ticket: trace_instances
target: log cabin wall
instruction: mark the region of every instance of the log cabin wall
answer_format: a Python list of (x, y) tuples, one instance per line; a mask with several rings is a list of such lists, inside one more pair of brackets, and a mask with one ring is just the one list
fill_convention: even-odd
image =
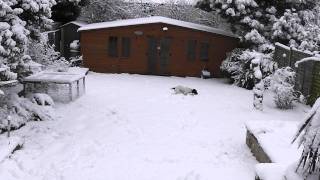
[[(221, 62), (226, 58), (226, 53), (236, 48), (238, 42), (237, 38), (186, 28), (162, 23), (156, 23), (152, 24), (148, 24), (129, 26), (100, 29), (88, 30), (81, 31), (81, 51), (84, 61), (84, 66), (95, 72), (114, 73), (154, 74), (155, 75), (190, 76), (199, 77), (203, 69), (207, 69), (215, 77), (220, 77), (220, 68)], [(118, 57), (110, 57), (108, 50), (110, 37), (117, 37)], [(130, 55), (127, 57), (122, 57), (122, 38), (130, 38)], [(195, 40), (196, 44), (195, 53), (195, 59), (188, 58), (188, 44), (189, 40)], [(201, 52), (201, 46), (206, 45), (202, 43), (209, 43), (208, 58), (205, 60), (200, 58)], [(155, 44), (157, 51), (155, 54), (149, 44)], [(164, 62), (161, 58), (167, 59)], [(166, 53), (162, 52), (166, 49)], [(165, 46), (166, 44), (170, 46)]]

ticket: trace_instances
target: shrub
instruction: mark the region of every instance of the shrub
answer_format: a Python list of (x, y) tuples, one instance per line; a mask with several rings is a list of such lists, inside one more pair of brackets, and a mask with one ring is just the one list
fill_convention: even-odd
[(295, 77), (296, 75), (292, 68), (288, 67), (286, 67), (276, 70), (276, 71), (272, 77), (271, 88), (274, 93), (274, 101), (277, 107), (281, 109), (288, 109), (292, 108), (293, 101), (296, 99), (295, 96), (294, 83), (295, 85)]
[(252, 90), (255, 84), (254, 81), (254, 76), (253, 72), (250, 68), (253, 59), (261, 59), (260, 62), (261, 69), (262, 75), (262, 79), (266, 78), (267, 77), (274, 72), (274, 70), (276, 66), (276, 64), (272, 61), (271, 54), (265, 54), (255, 51), (240, 49), (236, 49), (231, 52), (223, 62), (220, 68), (223, 73), (226, 77), (230, 78), (233, 83), (238, 86), (241, 87)]
[(7, 130), (7, 118), (9, 114), (12, 118), (11, 119), (11, 129), (16, 129), (24, 125), (26, 122), (31, 121), (39, 121), (52, 120), (53, 118), (52, 113), (52, 109), (47, 107), (38, 105), (31, 102), (29, 99), (20, 97), (16, 94), (8, 94), (10, 95), (2, 96), (0, 98), (0, 133), (6, 130)]

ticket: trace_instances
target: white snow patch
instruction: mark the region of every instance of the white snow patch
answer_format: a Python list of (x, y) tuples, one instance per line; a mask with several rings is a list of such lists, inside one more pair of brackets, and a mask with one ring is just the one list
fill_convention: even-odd
[(299, 122), (295, 121), (288, 121), (266, 120), (263, 121), (248, 121), (246, 124), (247, 129), (256, 137), (260, 145), (268, 156), (270, 157), (271, 161), (277, 163), (281, 163), (289, 165), (296, 161), (300, 158), (303, 149), (298, 149), (298, 144), (291, 144), (292, 141), (298, 129)]
[[(275, 163), (262, 163), (256, 165), (256, 176), (257, 176), (262, 180), (283, 180), (284, 178), (285, 173), (287, 168), (287, 166), (281, 164)], [(288, 180), (292, 180), (294, 179), (290, 179)]]
[(0, 138), (0, 163), (2, 162), (11, 155), (13, 151), (18, 147), (16, 146), (22, 146), (24, 142), (22, 138), (14, 136), (15, 137), (10, 137), (8, 138), (3, 135)]
[[(272, 96), (265, 95), (265, 108), (263, 112), (257, 112), (251, 107), (252, 101), (252, 92), (228, 84), (225, 80), (150, 76), (119, 74), (106, 74), (90, 73), (87, 77), (87, 90), (86, 95), (69, 104), (57, 104), (57, 114), (60, 118), (56, 121), (32, 122), (13, 134), (25, 137), (24, 149), (15, 153), (13, 157), (0, 164), (0, 179), (11, 180), (29, 179), (36, 180), (46, 180), (67, 179), (86, 180), (90, 179), (99, 180), (113, 179), (126, 180), (161, 180), (165, 179), (180, 180), (210, 180), (214, 179), (233, 180), (245, 180), (254, 179), (254, 168), (256, 161), (245, 144), (245, 121), (252, 119), (268, 120), (273, 119), (297, 121), (305, 116), (304, 106), (297, 106), (294, 110), (284, 111), (276, 109), (272, 101)], [(177, 96), (172, 94), (170, 89), (178, 84), (194, 88), (202, 92), (197, 96)]]

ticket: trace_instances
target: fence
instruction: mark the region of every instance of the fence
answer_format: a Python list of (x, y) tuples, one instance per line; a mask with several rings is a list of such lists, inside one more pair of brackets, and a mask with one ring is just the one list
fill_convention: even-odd
[(308, 104), (313, 104), (318, 97), (320, 97), (320, 63), (313, 61), (309, 61), (302, 63), (297, 67), (295, 67), (295, 63), (300, 60), (304, 58), (313, 56), (313, 54), (300, 51), (286, 46), (276, 42), (276, 47), (274, 56), (274, 60), (278, 63), (279, 68), (289, 66), (293, 68), (296, 72), (296, 78), (295, 89), (301, 92), (304, 96), (308, 97)]

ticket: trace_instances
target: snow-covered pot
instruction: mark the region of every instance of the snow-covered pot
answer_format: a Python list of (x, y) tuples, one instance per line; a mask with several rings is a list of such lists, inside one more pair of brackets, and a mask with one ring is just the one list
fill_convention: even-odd
[(207, 70), (202, 70), (201, 73), (201, 78), (206, 79), (208, 79), (212, 77), (212, 74)]

